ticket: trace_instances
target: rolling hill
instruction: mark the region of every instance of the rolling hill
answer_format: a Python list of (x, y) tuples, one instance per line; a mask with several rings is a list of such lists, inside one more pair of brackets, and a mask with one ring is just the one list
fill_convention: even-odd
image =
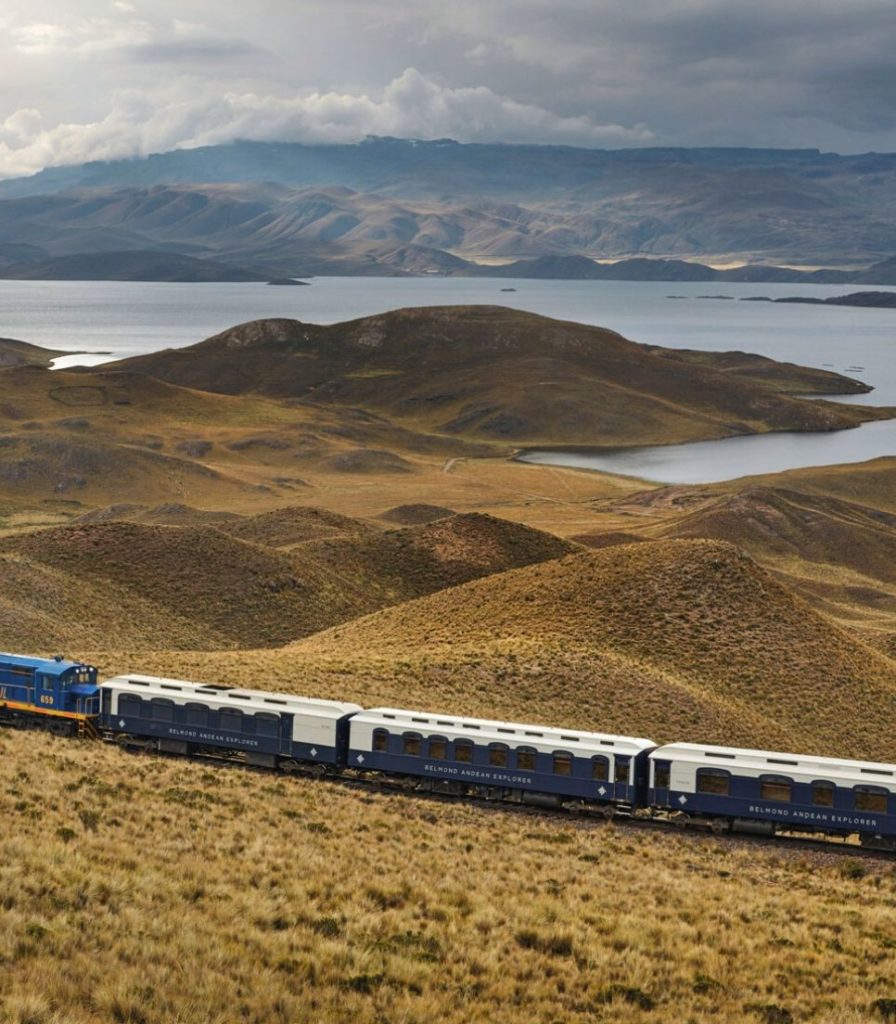
[(682, 441), (772, 430), (824, 430), (841, 428), (890, 414), (873, 408), (797, 400), (791, 394), (823, 391), (849, 393), (867, 390), (864, 385), (825, 371), (786, 367), (749, 355), (673, 353), (635, 344), (612, 332), (498, 307), (474, 306), (407, 309), (326, 327), (289, 320), (262, 320), (240, 325), (194, 346), (131, 358), (111, 364), (107, 369), (147, 374), (180, 386), (230, 394), (251, 393), (310, 401), (323, 406), (359, 407), (421, 432), (518, 445), (628, 445)]
[(146, 509), (131, 505), (86, 516), (64, 527), (27, 532), (0, 539), (0, 558), (4, 561), (8, 583), (0, 616), (7, 644), (25, 649), (54, 641), (71, 646), (187, 649), (273, 647), (394, 603), (507, 569), (566, 555), (576, 546), (539, 531), (487, 516), (456, 516), (437, 523), (384, 532), (364, 522), (311, 507), (286, 508), (253, 516), (222, 516), (180, 506)]
[(502, 716), (525, 706), (528, 719), (667, 739), (678, 738), (806, 750), (837, 749), (840, 753), (882, 758), (890, 756), (889, 723), (896, 722), (896, 663), (834, 626), (732, 545), (710, 541), (662, 541), (613, 547), (511, 571), (457, 587), (340, 626), (292, 646), (290, 655), (311, 666), (334, 662), (355, 679), (345, 690), (375, 700), (394, 699), (393, 687), (405, 689), (404, 703)]

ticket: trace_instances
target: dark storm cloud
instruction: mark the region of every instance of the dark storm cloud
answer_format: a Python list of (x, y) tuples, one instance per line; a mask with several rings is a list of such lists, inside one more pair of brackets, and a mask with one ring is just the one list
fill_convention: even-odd
[(0, 173), (20, 173), (43, 165), (242, 137), (350, 140), (372, 133), (616, 146), (653, 144), (800, 145), (842, 150), (896, 149), (896, 21), (892, 0), (532, 0), (303, 0), (259, 0), (249, 8), (184, 0), (9, 0), (0, 20)]

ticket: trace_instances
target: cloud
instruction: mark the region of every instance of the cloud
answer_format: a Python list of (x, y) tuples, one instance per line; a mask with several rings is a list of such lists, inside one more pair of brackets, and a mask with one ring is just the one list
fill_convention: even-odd
[(345, 92), (314, 92), (288, 97), (231, 92), (225, 93), (185, 80), (162, 96), (132, 91), (119, 93), (109, 114), (94, 123), (65, 123), (44, 129), (37, 110), (18, 110), (5, 122), (0, 139), (0, 176), (26, 175), (44, 167), (135, 156), (175, 149), (223, 143), (237, 139), (321, 143), (354, 143), (371, 134), (428, 139), (447, 137), (468, 141), (547, 142), (582, 146), (637, 145), (652, 140), (647, 127), (602, 124), (584, 116), (564, 117), (538, 105), (520, 103), (484, 87), (450, 87), (411, 68), (389, 83), (379, 98)]

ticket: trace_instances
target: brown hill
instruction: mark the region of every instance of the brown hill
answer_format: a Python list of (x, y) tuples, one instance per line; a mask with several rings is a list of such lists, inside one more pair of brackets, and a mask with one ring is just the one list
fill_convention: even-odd
[(754, 555), (840, 565), (865, 575), (896, 583), (896, 514), (832, 497), (758, 485), (723, 497), (675, 520), (661, 531), (667, 536), (726, 540), (744, 548)]
[[(181, 519), (195, 525), (169, 526), (104, 518), (0, 538), (0, 557), (16, 563), (16, 574), (8, 574), (5, 644), (27, 648), (38, 642), (41, 649), (55, 636), (59, 642), (85, 647), (256, 648), (283, 644), (391, 604), (489, 574), (566, 554), (573, 546), (548, 534), (487, 516), (460, 516), (429, 525), (382, 533), (361, 521), (311, 508), (291, 508), (249, 517), (212, 518), (213, 525), (202, 525), (196, 510)], [(66, 625), (40, 637), (40, 628), (47, 615)], [(94, 609), (92, 593), (108, 587), (108, 594)], [(57, 590), (66, 597), (64, 610), (56, 609), (62, 598), (42, 599)], [(120, 624), (104, 633), (105, 625), (116, 615)], [(126, 516), (142, 515), (131, 507), (120, 511)], [(52, 576), (55, 589), (43, 581)]]
[(153, 501), (163, 494), (220, 502), (237, 499), (249, 489), (237, 480), (191, 459), (161, 453), (148, 448), (53, 432), (15, 435), (0, 435), (0, 486), (5, 496), (33, 499), (64, 499), (80, 504), (100, 504), (124, 495), (139, 501)]
[(472, 513), (439, 519), (423, 525), (360, 536), (321, 540), (301, 546), (301, 555), (344, 577), (348, 576), (368, 594), (377, 596), (379, 605), (394, 604), (506, 570), (562, 557), (576, 550), (576, 546), (550, 534), (488, 515)]
[(417, 525), (448, 517), (455, 514), (454, 510), (441, 506), (421, 503), (396, 506), (380, 514), (379, 518), (385, 521), (405, 526), (412, 525)]
[(315, 403), (372, 410), (418, 430), (521, 444), (630, 444), (681, 441), (771, 430), (824, 430), (841, 428), (890, 414), (873, 408), (797, 400), (786, 392), (856, 393), (867, 387), (830, 372), (789, 367), (780, 374), (756, 373), (756, 357), (711, 355), (695, 359), (672, 357), (606, 330), (493, 306), (409, 308), (336, 325), (321, 326), (289, 320), (264, 320), (243, 324), (192, 347), (132, 358), (111, 366), (154, 376), (178, 385), (229, 394), (257, 393), (270, 396), (313, 399)]
[(527, 703), (530, 719), (645, 734), (659, 740), (677, 738), (764, 745), (884, 758), (893, 756), (889, 736), (896, 724), (896, 664), (834, 626), (731, 545), (708, 541), (667, 541), (606, 548), (490, 577), (360, 619), (292, 646), (290, 657), (304, 657), (309, 664), (332, 663), (361, 680), (351, 692), (405, 690), (404, 702), (498, 714)]
[(30, 365), (47, 367), (54, 358), (63, 355), (63, 352), (49, 349), (28, 343), (12, 339), (0, 338), (0, 367), (14, 367)]
[(179, 650), (233, 646), (230, 637), (189, 614), (178, 612), (165, 604), (164, 595), (155, 596), (152, 589), (131, 583), (119, 584), (95, 572), (92, 561), (86, 571), (73, 571), (67, 566), (49, 564), (7, 548), (0, 555), (4, 586), (0, 601), (0, 632), (4, 647), (16, 650), (54, 653), (86, 648), (106, 648), (135, 649), (146, 647)]
[(238, 539), (274, 548), (288, 548), (299, 544), (339, 537), (355, 537), (377, 532), (375, 528), (360, 520), (316, 507), (292, 506), (253, 516), (234, 517), (217, 525), (219, 529)]
[[(112, 582), (118, 590), (149, 600), (175, 616), (192, 622), (202, 647), (229, 646), (257, 647), (283, 643), (371, 609), (363, 594), (307, 562), (300, 571), (287, 556), (238, 540), (212, 528), (147, 526), (131, 523), (109, 523), (96, 525), (66, 527), (0, 539), (0, 552), (15, 556), (33, 565), (46, 566), (68, 578), (67, 587), (76, 594), (81, 580)], [(123, 619), (134, 614), (130, 599), (120, 609)], [(89, 623), (92, 609), (86, 604), (81, 613)], [(144, 637), (142, 646), (148, 646), (150, 637)]]

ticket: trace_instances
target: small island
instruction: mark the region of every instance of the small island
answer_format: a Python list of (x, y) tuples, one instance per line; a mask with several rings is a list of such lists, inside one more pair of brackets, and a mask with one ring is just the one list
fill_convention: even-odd
[(273, 286), (304, 286), (309, 285), (309, 282), (287, 277), (282, 277), (280, 278), (275, 278), (268, 281), (267, 284)]

